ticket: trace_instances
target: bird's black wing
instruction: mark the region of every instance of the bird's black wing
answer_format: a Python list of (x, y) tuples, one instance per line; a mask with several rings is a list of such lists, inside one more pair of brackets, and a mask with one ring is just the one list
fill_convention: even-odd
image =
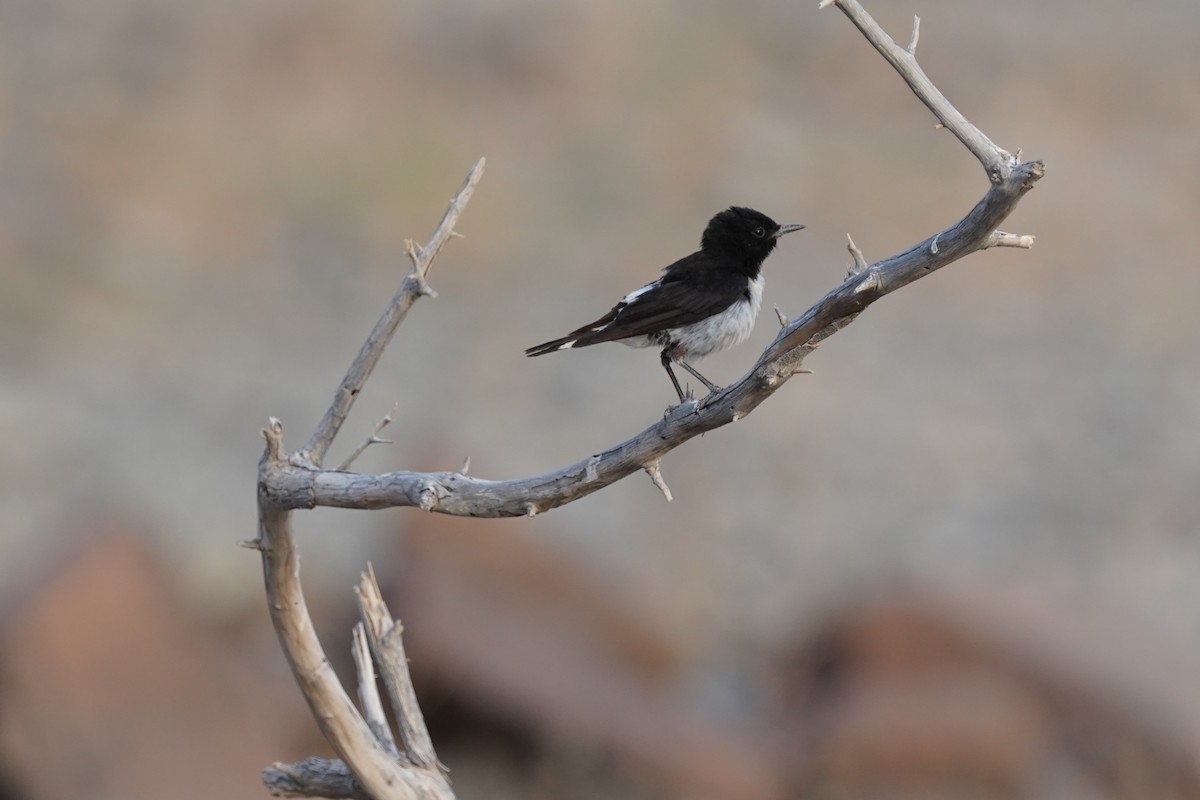
[(659, 279), (629, 294), (602, 317), (560, 338), (528, 349), (526, 355), (535, 356), (571, 347), (579, 347), (653, 334), (665, 330), (695, 323), (724, 310), (740, 297), (747, 281), (744, 276), (714, 268), (704, 252), (696, 252), (668, 266)]
[(745, 288), (746, 277), (713, 268), (704, 254), (697, 252), (667, 267), (660, 279), (629, 295), (602, 318), (569, 334), (563, 341), (572, 341), (571, 346), (576, 347), (649, 335), (662, 331), (695, 323), (724, 310), (740, 297), (740, 290)]
[(690, 282), (664, 281), (653, 290), (639, 296), (623, 307), (614, 308), (611, 321), (604, 327), (578, 341), (576, 345), (591, 344), (653, 334), (665, 330), (692, 324), (725, 310), (740, 296), (738, 291), (746, 281), (744, 277), (736, 275), (716, 276), (701, 287)]

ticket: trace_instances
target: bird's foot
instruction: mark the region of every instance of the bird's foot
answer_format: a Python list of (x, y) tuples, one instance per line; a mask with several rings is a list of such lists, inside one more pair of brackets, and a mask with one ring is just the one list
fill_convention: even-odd
[(685, 412), (698, 413), (701, 404), (689, 393), (679, 404), (669, 405), (664, 412), (664, 418), (668, 417), (675, 413), (681, 409), (685, 409)]
[(699, 413), (700, 402), (696, 399), (694, 391), (690, 385), (688, 385), (686, 391), (680, 390), (679, 395), (680, 403), (668, 406), (664, 413), (664, 417), (668, 416), (682, 407), (688, 407), (692, 413)]

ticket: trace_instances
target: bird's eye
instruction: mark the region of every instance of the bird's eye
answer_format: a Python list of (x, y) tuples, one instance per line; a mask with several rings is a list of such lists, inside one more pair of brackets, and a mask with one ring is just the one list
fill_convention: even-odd
[(758, 238), (763, 238), (766, 232), (763, 226), (759, 226), (754, 229), (753, 235)]

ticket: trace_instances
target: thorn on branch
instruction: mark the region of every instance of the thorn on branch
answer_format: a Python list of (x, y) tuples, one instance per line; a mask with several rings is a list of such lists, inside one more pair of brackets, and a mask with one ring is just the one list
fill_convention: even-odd
[(915, 57), (915, 50), (916, 50), (919, 38), (920, 24), (920, 16), (914, 15), (913, 27), (908, 45), (906, 49), (909, 54)]
[(437, 293), (428, 283), (425, 277), (415, 270), (411, 274), (411, 279), (416, 288), (416, 291), (419, 296), (434, 298), (438, 297)]
[(523, 505), (524, 516), (531, 519), (537, 515), (539, 511), (535, 504), (530, 502)]
[(861, 274), (868, 269), (868, 265), (861, 251), (854, 242), (850, 234), (847, 234), (848, 244), (848, 249), (853, 259), (853, 264), (848, 272), (848, 276), (852, 277)]
[(864, 274), (852, 290), (852, 294), (857, 295), (866, 292), (880, 290), (882, 281), (880, 277), (876, 274), (869, 271)]
[(465, 476), (467, 475), (470, 467), (471, 461), (470, 456), (466, 456), (459, 470), (459, 474)]
[(788, 317), (781, 311), (777, 305), (773, 308), (778, 319), (779, 323), (782, 329), (788, 325), (789, 321)]
[[(415, 241), (410, 238), (405, 240), (405, 251), (412, 263), (410, 277), (417, 290), (418, 295), (434, 298), (438, 295), (428, 284), (422, 264), (424, 259), (425, 249), (418, 246)], [(426, 269), (433, 261), (425, 261)], [(452, 236), (452, 231), (447, 237)]]
[(1034, 244), (1036, 236), (1026, 234), (1022, 235), (1009, 233), (997, 230), (992, 232), (982, 245), (981, 249), (987, 249), (993, 247), (1013, 247), (1025, 249), (1030, 249)]
[(414, 240), (408, 237), (404, 241), (405, 254), (409, 257), (414, 269), (419, 270), (420, 259), (422, 254), (422, 248), (419, 247)]
[(660, 460), (656, 459), (644, 465), (644, 469), (647, 473), (655, 486), (660, 490), (667, 502), (671, 502), (673, 498), (671, 491), (667, 485), (661, 474), (660, 467)]
[(264, 544), (258, 539), (254, 539), (250, 540), (243, 540), (238, 542), (238, 546), (248, 549), (255, 550), (261, 552), (264, 550)]
[(931, 242), (930, 246), (930, 250), (931, 254), (935, 255), (939, 253), (938, 238), (940, 237), (940, 233), (934, 236)]

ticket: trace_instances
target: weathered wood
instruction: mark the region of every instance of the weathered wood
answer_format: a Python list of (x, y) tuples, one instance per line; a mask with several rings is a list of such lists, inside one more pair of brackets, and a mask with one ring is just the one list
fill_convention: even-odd
[[(345, 375), (330, 406), (303, 449), (285, 458), (282, 425), (275, 418), (264, 432), (268, 444), (259, 468), (259, 539), (251, 544), (262, 552), (266, 588), (273, 622), (294, 674), (325, 736), (344, 761), (273, 766), (263, 776), (273, 792), (292, 795), (389, 798), (453, 798), (453, 793), (439, 768), (405, 670), (385, 668), (391, 659), (403, 659), (398, 624), (375, 629), (364, 607), (368, 638), (400, 719), (404, 754), (397, 753), (385, 731), (373, 732), (332, 672), (309, 620), (299, 582), (299, 563), (290, 529), (290, 511), (321, 506), (367, 509), (407, 506), (454, 515), (484, 517), (531, 516), (572, 502), (637, 471), (644, 469), (669, 501), (670, 495), (659, 469), (662, 456), (692, 438), (745, 417), (797, 372), (806, 356), (880, 298), (978, 250), (993, 247), (1030, 247), (1033, 239), (996, 230), (1045, 171), (1041, 161), (1023, 161), (994, 144), (949, 103), (918, 66), (915, 56), (920, 23), (914, 25), (907, 49), (896, 44), (854, 0), (823, 0), (820, 6), (837, 5), (910, 86), (914, 93), (981, 163), (990, 182), (986, 194), (961, 220), (896, 255), (869, 265), (850, 241), (855, 266), (848, 277), (799, 317), (790, 321), (780, 312), (781, 331), (738, 382), (700, 401), (683, 403), (628, 440), (555, 471), (508, 481), (481, 480), (461, 472), (360, 474), (321, 468), (322, 461), (381, 353), (417, 298), (432, 294), (425, 279), (433, 259), (447, 241), (483, 170), (483, 159), (473, 168), (426, 247), (407, 246), (413, 266)], [(377, 708), (371, 713), (377, 727), (381, 716)], [(384, 420), (367, 442), (377, 440)]]

